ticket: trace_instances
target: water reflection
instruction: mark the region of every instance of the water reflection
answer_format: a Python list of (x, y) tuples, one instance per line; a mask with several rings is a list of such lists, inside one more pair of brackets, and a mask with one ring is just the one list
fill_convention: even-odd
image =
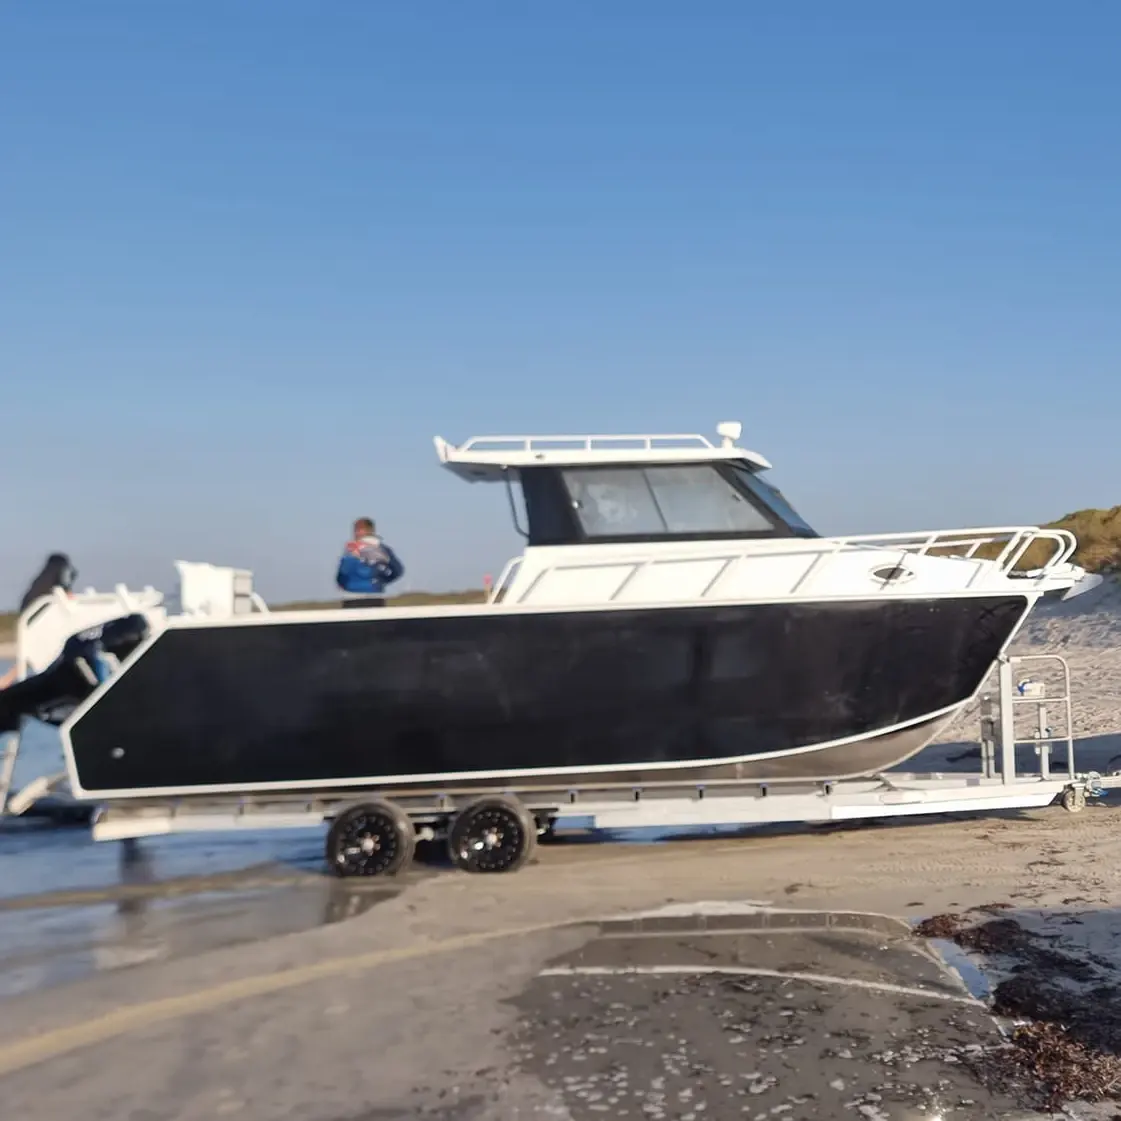
[(367, 912), (377, 904), (394, 897), (403, 889), (399, 886), (365, 885), (356, 887), (341, 880), (335, 880), (330, 885), (325, 901), (322, 922), (325, 926), (349, 920)]
[(324, 875), (296, 875), (275, 869), (272, 880), (259, 869), (236, 874), (168, 881), (159, 876), (158, 849), (136, 841), (118, 845), (118, 883), (97, 891), (51, 893), (0, 900), (0, 997), (65, 983), (92, 973), (181, 958), (355, 919), (403, 891), (424, 873), (387, 883), (344, 880)]

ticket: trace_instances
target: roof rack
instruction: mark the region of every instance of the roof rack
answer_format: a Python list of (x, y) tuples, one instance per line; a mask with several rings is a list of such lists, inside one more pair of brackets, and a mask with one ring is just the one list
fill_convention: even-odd
[(437, 435), (434, 440), (439, 459), (445, 467), (469, 481), (489, 481), (501, 478), (506, 471), (530, 466), (635, 464), (735, 460), (745, 461), (760, 469), (770, 468), (770, 463), (761, 456), (735, 445), (743, 427), (737, 422), (724, 422), (716, 427), (722, 443), (716, 444), (702, 434), (610, 434), (511, 436), (476, 436), (456, 447)]
[[(613, 435), (490, 436), (472, 437), (457, 449), (462, 452), (473, 451), (598, 450), (651, 450), (657, 447), (714, 447), (711, 441), (701, 434), (650, 434), (646, 435)], [(501, 448), (487, 445), (503, 445)], [(543, 450), (538, 445), (547, 445)]]

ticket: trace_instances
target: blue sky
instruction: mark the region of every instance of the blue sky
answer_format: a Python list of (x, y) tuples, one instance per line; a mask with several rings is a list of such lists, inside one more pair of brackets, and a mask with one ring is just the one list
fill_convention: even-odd
[(437, 468), (430, 437), (509, 432), (709, 431), (719, 419), (742, 419), (747, 443), (775, 462), (774, 478), (823, 533), (1043, 521), (1079, 507), (1121, 503), (1121, 66), (1121, 6), (1105, 2), (870, 3), (638, 2), (350, 4), (61, 1), (0, 6), (0, 358), (3, 488), (0, 504), (0, 603), (14, 602), (47, 551), (70, 551), (85, 583), (171, 583), (175, 557), (252, 567), (267, 598), (330, 595), (335, 558), (354, 514), (371, 512), (405, 559), (412, 588), (475, 585), (517, 549), (501, 491), (465, 484)]

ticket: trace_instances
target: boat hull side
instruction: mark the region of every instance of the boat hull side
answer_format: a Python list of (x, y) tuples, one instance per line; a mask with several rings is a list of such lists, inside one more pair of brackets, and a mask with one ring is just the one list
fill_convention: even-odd
[(366, 786), (494, 786), (489, 780), (549, 775), (569, 783), (835, 778), (878, 772), (920, 750), (936, 731), (936, 723), (971, 697), (1027, 613), (1030, 600), (1023, 594), (564, 612), (482, 611), (453, 616), (401, 617), (380, 610), (337, 622), (270, 621), (267, 625), (169, 627), (64, 731), (69, 764), (83, 796), (147, 796), (208, 791)]

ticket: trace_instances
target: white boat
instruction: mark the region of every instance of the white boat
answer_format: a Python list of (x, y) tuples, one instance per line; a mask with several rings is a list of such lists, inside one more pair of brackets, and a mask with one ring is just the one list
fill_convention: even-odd
[(1074, 590), (1086, 574), (1070, 562), (1077, 543), (1067, 532), (1023, 527), (827, 538), (818, 536), (767, 478), (769, 462), (738, 444), (740, 425), (722, 424), (718, 443), (699, 435), (479, 437), (457, 446), (436, 438), (439, 462), (459, 479), (507, 486), (527, 547), (506, 568), (487, 604), (153, 617), (150, 633), (62, 724), (71, 787), (77, 797), (100, 802), (267, 792), (452, 793), (733, 781), (800, 782), (877, 774), (916, 753), (971, 699), (1042, 595)]
[(25, 718), (58, 725), (105, 680), (118, 670), (120, 661), (147, 636), (165, 625), (169, 614), (196, 617), (232, 616), (268, 609), (253, 589), (251, 572), (204, 563), (176, 561), (177, 589), (169, 598), (152, 586), (132, 591), (122, 584), (105, 593), (92, 588), (71, 592), (59, 586), (29, 602), (17, 620), (14, 682), (0, 691), (0, 817), (23, 815), (49, 795), (51, 811), (69, 811), (70, 795), (67, 771), (42, 774), (13, 794), (12, 783), (20, 747), (20, 731)]

